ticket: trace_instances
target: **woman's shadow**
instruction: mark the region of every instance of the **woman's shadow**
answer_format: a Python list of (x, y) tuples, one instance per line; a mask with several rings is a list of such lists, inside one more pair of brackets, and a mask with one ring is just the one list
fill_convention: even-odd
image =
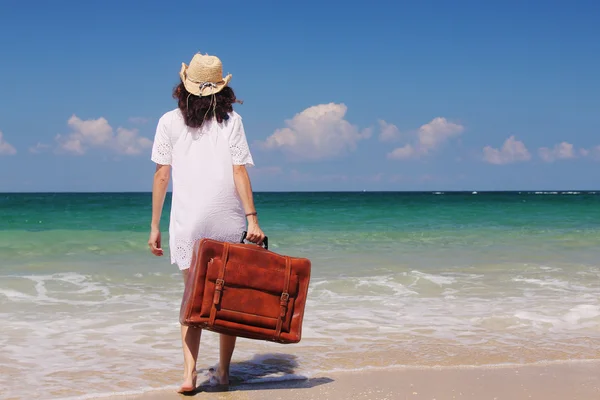
[[(311, 388), (332, 382), (334, 380), (328, 377), (310, 378), (295, 373), (298, 366), (297, 357), (291, 354), (269, 353), (266, 354), (256, 355), (252, 359), (231, 364), (230, 369), (230, 384), (226, 386), (212, 386), (208, 379), (203, 382), (199, 385), (194, 393), (205, 392), (239, 391), (285, 389), (296, 388)], [(199, 377), (208, 373), (208, 370), (198, 370)]]

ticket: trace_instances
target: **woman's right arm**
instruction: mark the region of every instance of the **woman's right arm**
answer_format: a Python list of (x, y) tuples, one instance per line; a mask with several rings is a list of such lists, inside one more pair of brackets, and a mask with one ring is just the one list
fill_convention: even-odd
[(160, 221), (165, 198), (170, 179), (170, 171), (171, 169), (170, 165), (163, 165), (157, 164), (153, 182), (152, 197), (152, 213), (151, 230), (160, 230)]
[(170, 165), (163, 165), (157, 164), (153, 182), (152, 195), (152, 212), (150, 237), (148, 243), (153, 254), (157, 256), (162, 256), (164, 252), (161, 245), (161, 239), (160, 222), (165, 199), (170, 177), (170, 173), (171, 169)]
[(171, 139), (167, 129), (169, 122), (165, 120), (165, 115), (159, 119), (153, 144), (151, 159), (156, 165), (156, 169), (154, 175), (152, 190), (152, 205), (151, 228), (150, 236), (148, 244), (152, 253), (157, 256), (162, 256), (164, 252), (161, 246), (161, 241), (160, 222), (165, 198), (171, 175), (172, 147)]

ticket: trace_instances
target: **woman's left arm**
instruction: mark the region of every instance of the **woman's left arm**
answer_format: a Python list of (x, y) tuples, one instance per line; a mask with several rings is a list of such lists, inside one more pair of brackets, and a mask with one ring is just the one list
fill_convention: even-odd
[(170, 177), (171, 168), (170, 165), (165, 165), (157, 164), (153, 182), (152, 195), (152, 210), (151, 231), (148, 243), (153, 254), (157, 256), (162, 256), (164, 253), (161, 244), (160, 222), (165, 199)]
[(264, 241), (265, 235), (259, 226), (257, 213), (254, 204), (252, 187), (246, 167), (246, 165), (254, 165), (247, 141), (241, 117), (238, 115), (233, 122), (233, 126), (229, 144), (232, 157), (233, 169), (233, 175), (235, 186), (243, 207), (247, 220), (247, 240), (260, 245)]
[(233, 165), (233, 175), (236, 189), (240, 198), (247, 217), (247, 236), (248, 241), (256, 243), (260, 245), (263, 242), (265, 235), (259, 226), (257, 213), (254, 205), (252, 188), (249, 176), (244, 165)]

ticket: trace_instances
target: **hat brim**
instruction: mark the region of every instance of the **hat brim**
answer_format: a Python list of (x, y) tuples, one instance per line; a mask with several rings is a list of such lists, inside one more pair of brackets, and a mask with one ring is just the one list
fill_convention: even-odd
[(233, 75), (229, 74), (226, 76), (219, 82), (214, 82), (216, 85), (216, 87), (207, 87), (200, 91), (200, 85), (188, 79), (186, 73), (188, 66), (184, 63), (182, 63), (182, 67), (180, 73), (180, 78), (186, 89), (190, 93), (197, 96), (208, 96), (219, 92), (228, 85)]

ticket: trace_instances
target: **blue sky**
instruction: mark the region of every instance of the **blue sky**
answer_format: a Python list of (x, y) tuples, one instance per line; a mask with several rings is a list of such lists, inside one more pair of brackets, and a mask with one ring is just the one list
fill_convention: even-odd
[[(149, 148), (159, 116), (176, 106), (171, 94), (181, 65), (198, 52), (219, 55), (242, 104), (235, 107), (242, 116), (256, 166), (251, 172), (255, 191), (308, 190), (491, 190), (600, 189), (600, 78), (600, 1), (513, 1), (325, 2), (155, 2), (151, 1), (33, 2), (3, 1), (0, 10), (0, 170), (0, 191), (150, 191), (153, 171)], [(81, 149), (64, 148), (72, 138), (83, 139)]]

